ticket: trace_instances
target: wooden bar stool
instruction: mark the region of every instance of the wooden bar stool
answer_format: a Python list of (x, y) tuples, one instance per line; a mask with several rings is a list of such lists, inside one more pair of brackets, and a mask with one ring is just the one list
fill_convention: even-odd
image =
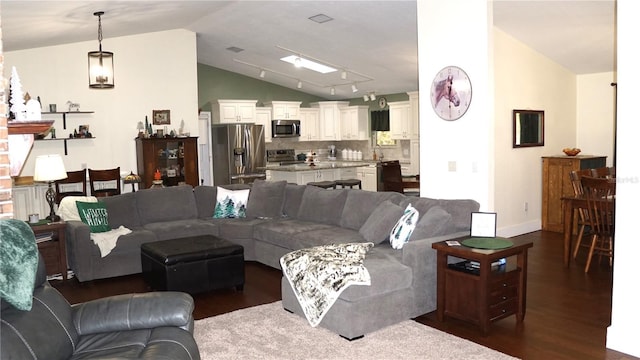
[(321, 181), (317, 182), (310, 182), (306, 184), (309, 185), (319, 187), (326, 189), (336, 189), (336, 182), (334, 181)]
[(344, 179), (342, 180), (337, 180), (335, 181), (336, 185), (341, 186), (341, 188), (346, 188), (347, 186), (353, 190), (354, 186), (358, 186), (359, 189), (363, 189), (362, 188), (361, 180), (357, 179)]

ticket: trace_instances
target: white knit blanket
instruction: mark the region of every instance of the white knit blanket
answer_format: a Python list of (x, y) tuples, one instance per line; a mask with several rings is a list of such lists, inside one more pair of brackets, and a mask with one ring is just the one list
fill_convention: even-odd
[(123, 226), (118, 227), (120, 228), (109, 230), (111, 231), (96, 233), (91, 233), (90, 236), (91, 240), (99, 247), (101, 253), (101, 257), (107, 256), (113, 249), (117, 245), (117, 241), (120, 236), (128, 234), (132, 232), (131, 230)]
[(349, 243), (347, 244), (334, 244), (298, 250), (284, 255), (280, 260), (281, 267), (295, 294), (309, 323), (313, 327), (317, 326), (344, 290), (352, 285), (370, 285), (371, 281), (369, 273), (363, 264), (365, 254), (375, 245), (371, 243)]

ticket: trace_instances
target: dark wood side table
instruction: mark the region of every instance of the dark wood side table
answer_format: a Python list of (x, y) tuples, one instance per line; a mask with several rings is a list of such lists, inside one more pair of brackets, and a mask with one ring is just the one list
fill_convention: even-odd
[[(487, 334), (490, 323), (515, 314), (518, 324), (524, 320), (526, 304), (527, 250), (533, 246), (532, 242), (519, 239), (513, 240), (514, 246), (504, 249), (480, 252), (465, 246), (449, 246), (445, 241), (432, 244), (432, 248), (437, 251), (437, 317), (439, 321), (444, 321), (445, 315), (479, 325), (483, 334)], [(475, 271), (465, 271), (459, 267), (453, 267), (448, 264), (449, 256), (479, 263), (479, 269)], [(492, 269), (491, 264), (503, 258), (513, 257), (505, 265)], [(455, 239), (461, 243), (465, 238)]]
[(57, 222), (45, 224), (30, 225), (35, 234), (53, 233), (53, 238), (50, 240), (44, 241), (37, 243), (38, 249), (44, 260), (47, 271), (47, 275), (51, 275), (62, 274), (63, 279), (67, 280), (67, 262), (65, 237), (66, 223), (62, 221), (61, 222)]

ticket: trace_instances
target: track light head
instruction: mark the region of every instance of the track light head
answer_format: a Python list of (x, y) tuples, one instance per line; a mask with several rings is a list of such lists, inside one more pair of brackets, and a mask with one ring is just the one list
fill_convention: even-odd
[(369, 98), (372, 100), (370, 101), (374, 101), (376, 100), (376, 96), (375, 93), (371, 93), (369, 96)]
[(330, 95), (335, 95), (335, 87), (331, 87), (330, 91)]
[(353, 93), (358, 92), (358, 89), (355, 84), (352, 84), (351, 89), (352, 87), (352, 91)]
[(266, 73), (265, 70), (261, 70), (259, 74), (260, 79), (261, 78), (265, 78)]
[(363, 99), (365, 102), (369, 101), (369, 97), (366, 93), (364, 96), (363, 94)]
[(341, 73), (341, 78), (342, 80), (346, 80), (347, 78), (347, 72), (343, 70)]
[(298, 89), (301, 89), (302, 87), (302, 81), (298, 81), (297, 86)]

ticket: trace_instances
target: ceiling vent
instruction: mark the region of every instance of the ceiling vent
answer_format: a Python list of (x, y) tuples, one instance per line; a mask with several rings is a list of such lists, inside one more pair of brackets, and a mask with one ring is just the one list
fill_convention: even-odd
[(319, 15), (315, 15), (309, 18), (311, 20), (318, 23), (324, 23), (333, 20), (333, 18), (323, 14), (317, 14)]

